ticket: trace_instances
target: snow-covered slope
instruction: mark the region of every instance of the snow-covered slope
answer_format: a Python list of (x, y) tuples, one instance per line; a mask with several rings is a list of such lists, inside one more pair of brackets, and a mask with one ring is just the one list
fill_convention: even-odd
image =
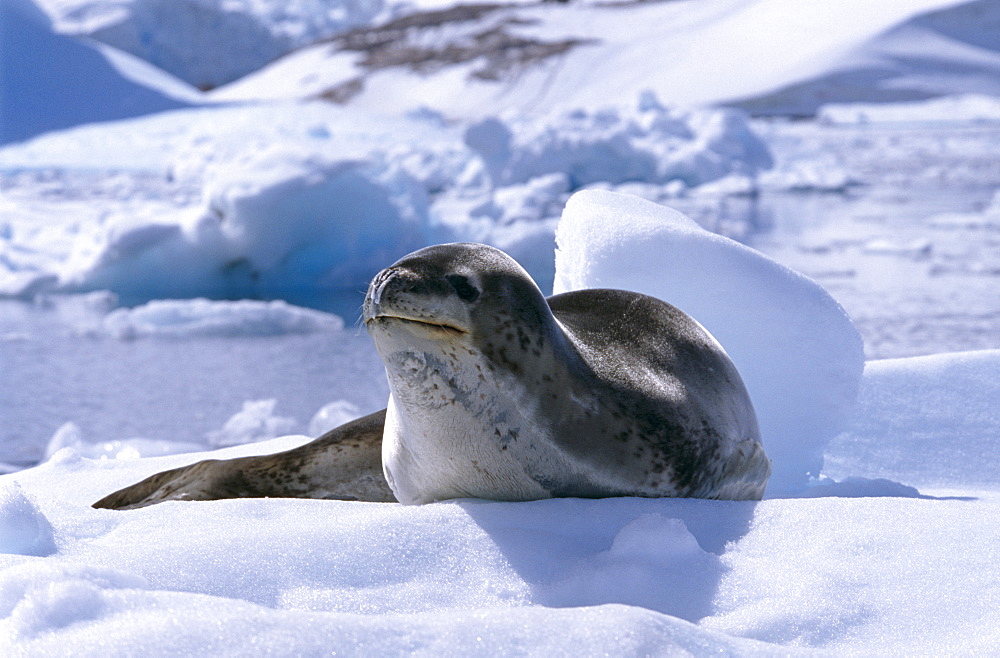
[(38, 0), (55, 20), (56, 29), (64, 33), (87, 36), (141, 58), (197, 87), (208, 88), (229, 82), (255, 70), (291, 50), (405, 9), (407, 3), (379, 0), (216, 0)]
[[(826, 102), (911, 100), (945, 94), (974, 92), (1000, 94), (998, 46), (1000, 11), (992, 0), (896, 0), (876, 3), (853, 1), (817, 5), (786, 0), (686, 0), (668, 3), (605, 3), (582, 1), (553, 6), (529, 2), (488, 3), (429, 0), (301, 0), (294, 3), (252, 0), (40, 0), (60, 31), (91, 37), (144, 59), (194, 85), (209, 89), (251, 74), (251, 79), (234, 85), (221, 97), (305, 96), (325, 93), (334, 98), (370, 95), (365, 103), (398, 103), (400, 88), (416, 82), (393, 71), (412, 70), (427, 78), (416, 85), (421, 104), (468, 114), (499, 101), (520, 111), (541, 102), (546, 109), (566, 99), (577, 106), (650, 88), (672, 103), (695, 104), (736, 101), (755, 112), (770, 114), (810, 114)], [(269, 73), (253, 73), (295, 49), (306, 49), (274, 65)]]
[(104, 121), (142, 115), (186, 106), (200, 101), (196, 90), (141, 60), (103, 45), (54, 33), (48, 19), (31, 0), (4, 0), (0, 5), (0, 144), (23, 140), (44, 132), (96, 121)]
[[(90, 36), (133, 53), (200, 87), (214, 87), (241, 77), (211, 94), (214, 100), (320, 98), (383, 114), (431, 107), (449, 117), (481, 118), (508, 110), (523, 113), (548, 112), (555, 108), (593, 107), (634, 97), (648, 89), (669, 105), (735, 104), (760, 114), (812, 114), (825, 103), (911, 100), (958, 93), (1000, 94), (1000, 55), (996, 41), (1000, 11), (992, 1), (916, 0), (875, 3), (852, 1), (817, 7), (787, 0), (687, 0), (665, 3), (528, 3), (452, 5), (430, 1), (413, 3), (349, 0), (332, 4), (304, 3), (136, 0), (44, 0), (59, 30)], [(176, 80), (141, 67), (113, 47), (52, 62), (63, 94), (26, 104), (35, 90), (16, 80), (32, 67), (29, 51), (74, 52), (89, 45), (52, 35), (30, 0), (17, 0), (3, 6), (23, 23), (26, 6), (35, 17), (25, 29), (7, 28), (19, 38), (5, 38), (5, 77), (30, 91), (16, 93), (22, 100), (4, 112), (29, 127), (6, 131), (21, 138), (45, 129), (163, 109), (177, 98), (190, 102), (200, 98)], [(92, 57), (104, 57), (144, 88), (128, 91), (80, 73)], [(46, 46), (27, 46), (32, 39), (56, 39)], [(166, 92), (166, 102), (146, 97)]]
[(968, 91), (1000, 94), (1000, 60), (993, 34), (999, 11), (995, 3), (936, 0), (830, 3), (818, 11), (815, 4), (773, 0), (688, 0), (680, 2), (627, 4), (581, 3), (513, 6), (477, 5), (413, 14), (367, 29), (363, 28), (297, 52), (216, 92), (217, 98), (323, 97), (365, 109), (431, 107), (453, 116), (474, 117), (503, 110), (523, 112), (544, 111), (557, 106), (592, 106), (613, 98), (628, 98), (648, 88), (670, 104), (694, 105), (733, 102), (764, 114), (811, 114), (823, 102), (863, 100), (901, 100)]
[(871, 102), (884, 103), (919, 100), (941, 96), (978, 93), (1000, 96), (1000, 4), (992, 0), (975, 0), (919, 15), (853, 47), (827, 62), (824, 68), (803, 79), (793, 80), (779, 88), (733, 103), (755, 114), (812, 116), (821, 106), (832, 103)]

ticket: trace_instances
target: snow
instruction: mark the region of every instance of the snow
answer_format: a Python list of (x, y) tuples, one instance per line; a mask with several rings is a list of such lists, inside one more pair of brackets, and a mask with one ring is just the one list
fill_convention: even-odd
[[(306, 437), (289, 436), (213, 452), (135, 459), (136, 454), (90, 453), (72, 426), (60, 430), (47, 463), (0, 478), (0, 526), (4, 532), (0, 635), (7, 652), (46, 653), (71, 644), (79, 653), (126, 652), (279, 650), (299, 654), (334, 649), (354, 652), (490, 654), (502, 647), (503, 653), (704, 652), (769, 653), (814, 649), (838, 652), (986, 651), (995, 646), (998, 548), (993, 529), (1000, 518), (1000, 474), (988, 464), (996, 447), (981, 438), (1000, 436), (1000, 417), (995, 408), (1000, 350), (870, 362), (860, 383), (859, 409), (836, 440), (793, 444), (767, 444), (776, 465), (807, 465), (819, 449), (843, 480), (823, 472), (799, 498), (772, 497), (759, 503), (663, 499), (553, 500), (514, 504), (464, 500), (415, 507), (316, 500), (228, 500), (205, 503), (169, 503), (125, 513), (89, 508), (97, 497), (149, 474), (202, 459), (274, 452), (301, 444)], [(698, 255), (707, 267), (688, 276), (688, 285), (706, 286), (735, 268), (749, 301), (792, 295), (809, 324), (829, 329), (821, 336), (831, 343), (852, 327), (837, 325), (839, 310), (814, 283), (733, 242), (706, 232), (673, 211), (624, 195), (591, 190), (573, 196), (561, 221), (556, 280), (601, 271), (601, 254), (616, 258), (639, 241), (670, 256), (656, 269), (668, 282), (678, 253)], [(209, 440), (217, 445), (274, 435), (292, 427), (269, 399), (250, 402)], [(625, 218), (608, 237), (586, 220), (608, 211)], [(705, 307), (741, 311), (730, 299), (713, 298)], [(948, 490), (921, 492), (902, 482), (930, 483)], [(569, 239), (588, 229), (596, 249)], [(794, 374), (796, 354), (775, 368)], [(771, 326), (774, 342), (781, 342), (780, 327)], [(633, 273), (635, 284), (651, 278)]]
[(885, 104), (865, 103), (841, 104), (830, 104), (822, 106), (817, 113), (817, 119), (832, 124), (850, 124), (920, 122), (936, 121), (953, 122), (977, 122), (1000, 121), (1000, 98), (977, 94), (961, 94), (927, 100), (904, 103)]
[[(23, 140), (44, 132), (88, 122), (118, 119), (182, 107), (197, 102), (197, 91), (144, 62), (103, 48), (90, 42), (53, 33), (47, 17), (29, 0), (5, 0), (0, 7), (0, 144)], [(36, 54), (41, 52), (46, 54), (41, 60)]]
[[(1000, 642), (998, 416), (1000, 227), (998, 4), (992, 0), (898, 0), (826, 4), (773, 0), (533, 3), (455, 8), (450, 0), (296, 0), (0, 0), (0, 574), (0, 655), (405, 654), (432, 655), (991, 654)], [(706, 324), (738, 363), (752, 392), (777, 472), (764, 502), (569, 498), (516, 504), (463, 500), (415, 507), (317, 500), (174, 502), (122, 513), (89, 507), (105, 493), (191, 461), (282, 451), (385, 405), (388, 393), (381, 364), (355, 320), (368, 276), (413, 248), (445, 240), (487, 241), (512, 253), (546, 289), (618, 284), (662, 296)]]
[(229, 419), (221, 430), (209, 433), (207, 437), (210, 445), (214, 447), (223, 447), (267, 440), (291, 434), (295, 429), (297, 424), (294, 418), (275, 416), (273, 412), (277, 402), (276, 399), (245, 401), (242, 410)]
[[(610, 98), (625, 99), (649, 89), (671, 104), (694, 105), (729, 102), (763, 115), (811, 115), (828, 103), (907, 101), (956, 94), (1000, 94), (1000, 54), (995, 40), (997, 11), (993, 0), (896, 0), (874, 4), (856, 1), (821, 7), (778, 0), (652, 3), (626, 10), (612, 3), (581, 2), (558, 6), (519, 2), (501, 6), (488, 5), (470, 22), (467, 10), (450, 14), (447, 2), (386, 2), (382, 0), (340, 0), (336, 3), (215, 0), (118, 0), (41, 0), (61, 32), (89, 36), (160, 67), (199, 88), (221, 87), (211, 95), (218, 101), (330, 97), (370, 112), (392, 107), (402, 111), (430, 107), (452, 116), (481, 119), (503, 110), (529, 113), (602, 105)], [(373, 30), (363, 47), (349, 46), (340, 38), (350, 29)], [(366, 56), (389, 40), (403, 50), (377, 62)], [(401, 32), (382, 33), (393, 20), (421, 16)]]
[[(843, 653), (988, 652), (996, 645), (1000, 546), (995, 542), (1000, 480), (982, 448), (967, 440), (953, 444), (965, 457), (964, 469), (930, 458), (938, 449), (901, 428), (880, 438), (880, 448), (904, 481), (936, 469), (953, 490), (985, 476), (973, 494), (919, 494), (898, 487), (890, 497), (850, 497), (872, 481), (857, 479), (815, 498), (773, 498), (758, 503), (691, 500), (567, 499), (514, 504), (464, 500), (407, 508), (397, 505), (308, 500), (229, 500), (201, 503), (167, 503), (126, 513), (88, 508), (99, 495), (151, 473), (209, 456), (219, 458), (284, 449), (304, 439), (292, 437), (205, 454), (125, 461), (88, 459), (65, 449), (45, 465), (0, 478), (0, 527), (7, 531), (0, 575), (0, 642), (7, 652), (37, 654), (72, 645), (77, 653), (131, 652), (278, 650), (298, 654), (318, 651), (487, 654), (506, 653), (696, 652), (786, 653), (809, 648)], [(1000, 416), (983, 401), (996, 398), (1000, 351), (872, 362), (864, 378), (861, 410), (852, 428), (889, 427), (928, 413), (922, 381), (959, 398), (973, 390), (983, 412), (975, 418), (980, 436), (998, 437)], [(942, 414), (923, 425), (927, 436), (950, 442), (955, 417)], [(942, 373), (955, 388), (940, 387)]]
[[(348, 122), (342, 113), (319, 107), (289, 116), (280, 106), (242, 114), (237, 108), (195, 111), (168, 118), (162, 114), (141, 122), (90, 126), (12, 149), (8, 167), (65, 167), (67, 149), (72, 157), (80, 143), (96, 145), (88, 156), (123, 148), (111, 160), (133, 151), (150, 168), (146, 192), (165, 200), (133, 208), (129, 190), (113, 194), (107, 205), (60, 227), (60, 217), (32, 217), (34, 205), (11, 199), (11, 257), (4, 263), (22, 278), (0, 286), (14, 297), (32, 293), (32, 276), (44, 278), (37, 286), (68, 290), (111, 289), (134, 304), (160, 297), (272, 297), (282, 294), (294, 299), (304, 277), (314, 287), (357, 286), (384, 264), (424, 244), (427, 219), (423, 190), (398, 167), (392, 166), (376, 151), (399, 121), (380, 128), (374, 137), (369, 129), (377, 120), (336, 128), (336, 136), (327, 139), (323, 120)], [(245, 143), (248, 122), (273, 120), (273, 132), (260, 136), (260, 143)], [(62, 189), (72, 198), (72, 188), (91, 182), (70, 180)], [(311, 112), (318, 122), (305, 125), (298, 123)], [(160, 276), (166, 266), (176, 274), (170, 278)], [(34, 228), (44, 221), (50, 227), (43, 233)], [(137, 144), (131, 138), (138, 132), (147, 136)], [(50, 203), (40, 213), (53, 213)]]
[[(213, 93), (219, 99), (256, 99), (295, 96), (309, 98), (329, 93), (359, 109), (430, 107), (456, 117), (479, 119), (505, 110), (528, 114), (566, 108), (601, 106), (610, 98), (629, 98), (648, 89), (669, 103), (683, 105), (734, 104), (761, 115), (813, 115), (819, 107), (830, 102), (905, 101), (960, 93), (1000, 94), (1000, 54), (995, 40), (997, 9), (993, 1), (897, 0), (875, 4), (856, 0), (820, 6), (777, 0), (724, 0), (717, 2), (685, 1), (624, 7), (616, 3), (582, 2), (563, 5), (545, 4), (495, 8), (471, 23), (461, 15), (428, 16), (429, 28), (390, 32), (384, 24), (372, 27), (371, 40), (360, 45), (339, 41), (303, 48)], [(493, 51), (484, 35), (493, 35), (511, 57)], [(391, 47), (371, 46), (391, 39)]]
[(0, 553), (13, 555), (46, 556), (55, 552), (52, 527), (33, 502), (16, 482), (5, 486), (0, 491)]
[(212, 301), (204, 299), (188, 300), (156, 300), (131, 309), (116, 309), (103, 318), (103, 330), (115, 337), (128, 339), (154, 335), (179, 337), (194, 336), (222, 336), (226, 337), (279, 335), (324, 331), (331, 332), (343, 329), (343, 320), (335, 315), (309, 309), (295, 307), (280, 300), (261, 302), (250, 300), (230, 301)]
[(693, 188), (736, 171), (749, 175), (770, 167), (772, 163), (767, 149), (749, 129), (744, 118), (737, 112), (684, 113), (662, 106), (650, 91), (640, 95), (636, 108), (619, 111), (609, 108), (594, 112), (578, 109), (556, 118), (514, 120), (506, 124), (493, 118), (470, 125), (466, 133), (466, 143), (481, 154), (496, 185), (510, 185), (557, 172), (567, 176), (570, 190), (598, 182), (616, 184), (631, 181), (664, 183), (678, 179)]
[[(57, 429), (45, 447), (44, 457), (49, 460), (62, 450), (67, 448), (69, 454), (78, 455), (93, 459), (129, 460), (144, 457), (156, 457), (166, 455), (197, 452), (205, 449), (205, 444), (201, 443), (161, 440), (138, 437), (95, 442), (89, 441), (76, 423), (67, 421)], [(241, 435), (248, 442), (253, 441), (254, 435), (248, 432)]]
[(314, 437), (318, 437), (337, 427), (363, 415), (356, 405), (346, 400), (339, 400), (325, 405), (317, 411), (309, 422), (307, 434)]
[(956, 488), (969, 485), (995, 488), (1000, 481), (1000, 470), (993, 456), (1000, 447), (1000, 435), (996, 430), (1000, 417), (994, 381), (1000, 354), (996, 349), (952, 354), (941, 354), (915, 358), (872, 361), (867, 364), (859, 398), (858, 420), (831, 444), (831, 450), (839, 454), (835, 459), (827, 458), (826, 472), (835, 478), (850, 475), (873, 478), (903, 479), (919, 487)]
[[(755, 114), (813, 115), (819, 107), (831, 103), (874, 102), (906, 102), (942, 96), (980, 93), (995, 96), (1000, 94), (1000, 44), (996, 39), (1000, 8), (991, 0), (978, 0), (971, 2), (919, 3), (879, 3), (886, 11), (885, 18), (895, 10), (909, 13), (905, 20), (881, 24), (878, 32), (858, 41), (842, 43), (840, 50), (831, 52), (808, 74), (761, 93), (746, 94), (738, 104)], [(838, 7), (844, 12), (838, 18), (852, 40), (860, 33), (848, 23), (856, 20), (868, 25), (877, 20), (870, 4), (853, 8), (842, 2)]]
[[(279, 298), (320, 307), (329, 296), (362, 289), (379, 269), (409, 252), (435, 242), (461, 240), (486, 242), (511, 251), (548, 288), (551, 283), (553, 226), (569, 193), (587, 184), (632, 181), (688, 189), (734, 174), (749, 178), (771, 165), (769, 153), (740, 112), (729, 110), (677, 110), (662, 106), (647, 92), (633, 104), (549, 114), (531, 119), (491, 118), (464, 128), (449, 128), (436, 113), (404, 117), (372, 115), (360, 121), (355, 113), (319, 103), (207, 108), (163, 113), (148, 118), (89, 125), (0, 150), (0, 165), (19, 176), (4, 202), (6, 230), (0, 233), (0, 296), (29, 299), (41, 292), (113, 291), (128, 305), (160, 298)], [(80, 195), (92, 195), (96, 177), (107, 189), (104, 204), (79, 204)], [(145, 170), (133, 178), (115, 170), (119, 168)], [(135, 203), (138, 195), (152, 202)]]
[(264, 0), (121, 0), (114, 2), (95, 0), (38, 0), (40, 4), (52, 15), (60, 32), (87, 36), (143, 59), (197, 87), (210, 88), (232, 81), (269, 63), (292, 49), (316, 42), (335, 34), (389, 16), (405, 7), (404, 3), (379, 0), (358, 0), (277, 2)]
[[(997, 72), (996, 42), (989, 39), (995, 24), (995, 6), (988, 0), (970, 3), (953, 0), (897, 0), (882, 3), (846, 2), (820, 8), (779, 0), (705, 2), (689, 1), (622, 10), (611, 3), (581, 2), (553, 8), (518, 2), (489, 10), (493, 23), (518, 36), (545, 40), (576, 39), (586, 44), (562, 55), (556, 80), (546, 68), (522, 68), (514, 89), (499, 95), (491, 85), (469, 84), (464, 64), (446, 66), (427, 80), (421, 103), (438, 97), (444, 107), (487, 105), (498, 98), (525, 110), (542, 98), (548, 106), (557, 99), (570, 99), (572, 105), (593, 105), (610, 97), (628, 97), (649, 86), (673, 102), (696, 103), (763, 97), (755, 106), (766, 112), (813, 111), (817, 100), (850, 94), (878, 86), (887, 99), (905, 100), (921, 94), (959, 93), (975, 86), (998, 90), (989, 77)], [(350, 57), (329, 54), (329, 41), (351, 29), (375, 26), (422, 11), (448, 11), (450, 3), (437, 0), (402, 1), (362, 0), (275, 2), (271, 0), (116, 0), (39, 0), (60, 32), (90, 37), (145, 60), (199, 88), (213, 88), (246, 76), (262, 81), (237, 81), (241, 94), (273, 94), (277, 79), (286, 94), (293, 79), (312, 95), (354, 78), (364, 68)], [(389, 71), (366, 79), (371, 101), (386, 100), (400, 78)], [(447, 21), (434, 37), (465, 45), (475, 34)], [(472, 91), (475, 99), (462, 100), (462, 90)], [(511, 14), (520, 18), (520, 25), (503, 20)], [(428, 42), (408, 34), (419, 48)], [(268, 64), (275, 72), (256, 74)]]

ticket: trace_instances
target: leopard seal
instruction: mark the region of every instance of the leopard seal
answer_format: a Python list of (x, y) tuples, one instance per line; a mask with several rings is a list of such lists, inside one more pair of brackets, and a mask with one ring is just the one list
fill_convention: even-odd
[(663, 301), (638, 293), (607, 289), (580, 290), (546, 298), (526, 271), (506, 253), (482, 244), (452, 243), (418, 250), (380, 272), (371, 283), (363, 306), (363, 320), (385, 367), (391, 393), (386, 410), (337, 429), (306, 446), (269, 456), (201, 463), (157, 475), (95, 503), (95, 507), (134, 507), (172, 499), (202, 499), (247, 496), (278, 496), (392, 500), (411, 505), (467, 497), (518, 502), (553, 497), (689, 497), (736, 500), (761, 499), (770, 473), (753, 406), (737, 370), (719, 343), (691, 317)]

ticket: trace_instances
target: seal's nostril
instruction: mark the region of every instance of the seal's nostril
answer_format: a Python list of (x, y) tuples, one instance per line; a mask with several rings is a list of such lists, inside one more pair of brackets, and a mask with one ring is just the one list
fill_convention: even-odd
[(388, 284), (391, 280), (393, 276), (389, 276), (384, 279), (375, 290), (372, 299), (373, 303), (377, 305), (380, 303), (382, 294)]
[(379, 305), (383, 294), (387, 286), (395, 277), (397, 271), (390, 269), (386, 269), (381, 272), (373, 281), (369, 289), (368, 297), (373, 305)]

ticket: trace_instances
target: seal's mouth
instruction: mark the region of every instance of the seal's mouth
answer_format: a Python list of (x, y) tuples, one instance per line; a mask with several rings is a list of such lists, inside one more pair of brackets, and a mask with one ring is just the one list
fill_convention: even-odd
[(442, 335), (459, 336), (467, 334), (468, 332), (460, 328), (453, 325), (443, 323), (433, 322), (423, 319), (418, 319), (394, 315), (384, 314), (380, 314), (370, 318), (365, 321), (366, 326), (374, 322), (397, 322), (421, 331), (435, 333)]

